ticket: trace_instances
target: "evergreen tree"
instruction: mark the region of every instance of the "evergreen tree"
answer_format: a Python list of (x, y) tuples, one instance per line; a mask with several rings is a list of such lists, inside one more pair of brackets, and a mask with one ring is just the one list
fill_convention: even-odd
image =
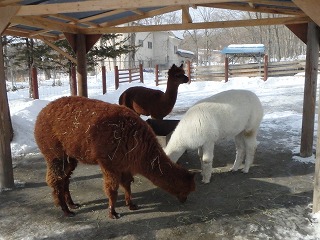
[[(56, 69), (64, 73), (68, 73), (71, 77), (70, 69), (75, 64), (54, 50), (42, 41), (25, 38), (15, 38), (7, 37), (1, 39), (5, 47), (5, 63), (8, 70), (9, 68), (12, 74), (6, 73), (13, 81), (21, 76), (28, 78), (30, 87), (30, 97), (32, 96), (32, 92), (31, 69), (33, 66), (45, 73), (46, 79), (50, 79), (53, 72), (55, 76)], [(100, 45), (96, 45), (87, 53), (87, 61), (88, 71), (92, 71), (99, 62), (107, 58), (115, 58), (123, 54), (126, 54), (133, 50), (133, 47), (125, 44), (126, 39), (121, 40), (121, 34), (106, 34), (101, 37)], [(65, 40), (59, 40), (54, 43), (56, 46), (75, 58), (75, 54), (68, 42)], [(54, 79), (53, 86), (57, 84)]]

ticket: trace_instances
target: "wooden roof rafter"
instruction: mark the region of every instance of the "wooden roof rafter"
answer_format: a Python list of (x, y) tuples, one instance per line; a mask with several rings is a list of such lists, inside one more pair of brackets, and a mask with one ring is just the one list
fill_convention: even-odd
[(38, 38), (44, 42), (53, 49), (59, 53), (64, 56), (75, 64), (77, 63), (77, 60), (73, 57), (71, 56), (67, 53), (58, 47), (56, 45), (46, 38)]
[(15, 5), (21, 2), (21, 0), (1, 0), (0, 3), (0, 7), (8, 6)]
[(234, 2), (230, 3), (217, 3), (203, 4), (200, 6), (207, 7), (225, 9), (231, 10), (246, 11), (252, 12), (271, 13), (275, 14), (294, 15), (304, 15), (306, 14), (294, 4), (291, 2), (274, 1), (266, 0), (254, 0), (250, 1), (247, 1), (247, 4)]
[(96, 24), (89, 21), (82, 21), (79, 19), (74, 18), (60, 14), (55, 14), (57, 15), (50, 15), (47, 17), (63, 20), (67, 22), (65, 23), (71, 24), (78, 25), (82, 24), (80, 25), (87, 25), (89, 27), (98, 27), (99, 25), (100, 24)]
[(39, 33), (25, 29), (17, 28), (13, 27), (4, 31), (5, 35), (8, 35), (22, 37), (29, 38), (40, 39), (44, 37), (49, 40), (51, 41), (55, 41), (65, 38), (60, 36), (51, 34), (47, 32), (43, 32)]
[(190, 7), (184, 6), (181, 7), (182, 11), (182, 23), (192, 23), (192, 19), (190, 15), (189, 8)]
[(171, 7), (166, 7), (159, 9), (150, 11), (146, 13), (142, 16), (132, 16), (128, 17), (113, 21), (108, 22), (101, 24), (100, 23), (101, 27), (111, 27), (116, 26), (127, 23), (140, 20), (142, 19), (149, 18), (167, 13), (176, 11), (181, 10), (181, 6), (174, 6), (176, 7), (169, 6)]
[[(36, 38), (47, 37), (54, 34), (58, 40), (65, 37), (63, 33), (80, 34), (92, 34), (119, 33), (137, 31), (164, 31), (188, 29), (213, 28), (220, 27), (225, 28), (226, 26), (231, 27), (263, 25), (264, 23), (268, 25), (273, 22), (277, 24), (288, 21), (292, 24), (296, 24), (301, 22), (301, 18), (307, 15), (296, 5), (295, 1), (304, 1), (302, 0), (198, 0), (162, 0), (161, 2), (154, 0), (128, 1), (126, 0), (95, 0), (63, 1), (43, 0), (40, 5), (36, 0), (5, 0), (0, 2), (0, 12), (3, 5), (4, 4), (16, 7), (17, 11), (10, 21), (9, 28), (2, 34), (14, 34), (21, 35), (21, 31), (18, 31), (18, 27), (22, 29), (24, 36), (29, 31), (29, 38)], [(241, 20), (210, 23), (200, 22), (195, 24), (190, 14), (190, 8), (197, 10), (198, 7), (205, 7), (276, 14), (282, 17), (293, 17), (285, 19), (278, 18), (273, 21), (269, 21), (265, 19), (251, 19), (248, 21)], [(158, 26), (135, 26), (130, 30), (120, 26), (132, 22), (157, 16), (176, 11), (181, 10), (181, 23)], [(257, 21), (256, 25), (250, 21)], [(23, 5), (24, 1), (29, 5)], [(274, 17), (270, 15), (264, 17)], [(49, 39), (53, 39), (52, 35)]]
[(220, 3), (218, 4), (205, 4), (200, 6), (205, 7), (207, 7), (223, 9), (230, 10), (244, 11), (253, 12), (268, 13), (275, 14), (292, 15), (296, 15), (305, 16), (305, 12), (304, 14), (301, 10), (284, 10), (277, 8), (271, 8), (266, 6), (264, 7), (260, 7), (258, 6), (252, 7), (248, 5), (243, 5), (243, 6), (228, 4)]
[(172, 30), (179, 30), (198, 29), (221, 28), (244, 27), (252, 26), (273, 25), (280, 25), (297, 24), (309, 22), (311, 18), (303, 16), (305, 17), (283, 17), (273, 18), (257, 19), (243, 20), (221, 21), (215, 22), (195, 23), (173, 24), (154, 25), (142, 26), (118, 27), (104, 27), (93, 29), (83, 29), (82, 35), (83, 34), (118, 33), (141, 32), (167, 31)]
[(261, 4), (265, 5), (280, 7), (295, 8), (297, 7), (294, 3), (285, 1), (281, 1), (267, 0), (249, 0), (247, 1), (249, 5), (252, 4), (253, 6), (256, 5), (260, 4), (261, 6)]
[(74, 25), (52, 20), (47, 18), (38, 16), (26, 17), (19, 17), (17, 16), (12, 18), (11, 22), (14, 24), (18, 24), (26, 26), (28, 26), (41, 29), (45, 29), (55, 31), (60, 31), (65, 32), (76, 33), (75, 34), (79, 32), (78, 29), (79, 28)]
[[(230, 0), (192, 0), (194, 1), (186, 0), (174, 0), (176, 1), (168, 0), (163, 0), (160, 2), (157, 0), (132, 1), (120, 0), (107, 0), (109, 1), (101, 0), (93, 0), (91, 1), (83, 1), (60, 3), (49, 4), (27, 5), (21, 5), (20, 11), (17, 14), (17, 16), (24, 16), (47, 15), (65, 13), (86, 12), (89, 8), (91, 12), (92, 11), (108, 11), (116, 9), (134, 9), (141, 8), (142, 5), (144, 8), (157, 7), (180, 6), (185, 5), (189, 6), (195, 4), (195, 5), (215, 2), (219, 2), (221, 3), (226, 2), (230, 2)], [(232, 0), (232, 2), (242, 2), (245, 0)]]

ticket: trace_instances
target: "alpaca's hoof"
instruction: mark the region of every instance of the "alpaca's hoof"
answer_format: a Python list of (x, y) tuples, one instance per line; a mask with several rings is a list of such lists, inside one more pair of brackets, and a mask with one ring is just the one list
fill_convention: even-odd
[(81, 207), (81, 205), (79, 204), (71, 204), (70, 203), (69, 208), (73, 209), (77, 209)]
[(110, 211), (109, 214), (109, 218), (113, 219), (117, 219), (120, 218), (120, 214), (119, 214), (116, 212), (115, 211), (113, 212)]
[(210, 183), (210, 179), (208, 180), (204, 180), (203, 178), (202, 183), (206, 184)]
[(180, 203), (185, 203), (187, 199), (187, 197), (183, 196), (178, 196), (178, 199)]
[(210, 183), (211, 175), (211, 174), (208, 176), (203, 175), (202, 182), (203, 183), (205, 184)]
[(242, 169), (243, 174), (244, 173), (248, 173), (249, 171), (249, 169), (244, 169), (246, 168)]
[(74, 217), (75, 215), (75, 213), (70, 211), (66, 212), (64, 212), (64, 216), (67, 217)]
[(232, 167), (231, 169), (230, 167), (230, 171), (234, 172), (238, 171), (238, 168), (236, 168)]
[(138, 208), (139, 207), (135, 204), (132, 203), (128, 205), (130, 211), (131, 210), (137, 210)]

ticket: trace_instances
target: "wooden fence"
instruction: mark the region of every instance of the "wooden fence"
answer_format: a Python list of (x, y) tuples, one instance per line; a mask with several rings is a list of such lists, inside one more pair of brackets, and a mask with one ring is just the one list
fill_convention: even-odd
[[(155, 80), (156, 86), (163, 84), (167, 84), (168, 76), (168, 69), (159, 71), (159, 67), (157, 64), (155, 67)], [(184, 65), (184, 69), (189, 79), (190, 82), (192, 78), (192, 70), (191, 63), (190, 61), (186, 61), (188, 62)]]
[(139, 68), (123, 69), (118, 69), (118, 66), (115, 66), (115, 89), (117, 89), (119, 88), (119, 84), (122, 83), (129, 82), (138, 81), (142, 83), (144, 82), (143, 75), (143, 67), (141, 63), (139, 66)]
[(294, 75), (298, 73), (305, 72), (305, 60), (300, 60), (284, 62), (268, 62), (267, 57), (263, 63), (236, 64), (230, 64), (226, 61), (224, 65), (200, 66), (191, 67), (191, 77), (193, 81), (220, 81), (224, 80), (227, 82), (230, 77), (254, 77), (259, 76), (266, 80), (270, 77), (283, 76), (290, 76)]
[[(305, 60), (301, 60), (284, 62), (268, 62), (266, 57), (264, 63), (234, 64), (226, 64), (206, 66), (193, 66), (189, 61), (185, 66), (186, 73), (191, 81), (228, 81), (228, 77), (254, 77), (258, 76), (263, 77), (264, 80), (271, 76), (291, 76), (305, 71)], [(135, 81), (144, 82), (143, 73), (143, 67), (140, 63), (139, 68), (125, 69), (119, 69), (116, 65), (115, 70), (115, 88), (118, 89), (120, 83), (131, 82)], [(167, 74), (168, 70), (159, 71), (159, 67), (156, 64), (155, 69), (155, 85), (166, 84), (168, 78)], [(32, 68), (32, 77), (33, 99), (39, 99), (38, 87), (37, 72), (36, 68)], [(77, 95), (76, 76), (76, 71), (74, 67), (71, 70), (71, 95)], [(102, 86), (103, 94), (106, 94), (106, 71), (105, 67), (102, 67)]]

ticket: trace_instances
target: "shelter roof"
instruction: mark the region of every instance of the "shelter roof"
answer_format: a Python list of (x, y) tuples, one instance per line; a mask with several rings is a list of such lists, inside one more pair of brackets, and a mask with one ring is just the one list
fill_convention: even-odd
[[(65, 37), (64, 33), (92, 35), (97, 34), (109, 33), (142, 32), (195, 29), (222, 28), (229, 27), (285, 24), (285, 25), (306, 23), (310, 21), (310, 17), (320, 26), (320, 16), (314, 9), (311, 4), (320, 4), (315, 0), (308, 1), (300, 0), (198, 0), (161, 0), (163, 1), (149, 0), (134, 1), (126, 0), (17, 0), (0, 0), (0, 31), (2, 35), (9, 35), (50, 40), (57, 40)], [(238, 19), (234, 21), (219, 21), (211, 22), (201, 21), (195, 22), (189, 11), (191, 7), (196, 12), (198, 7), (216, 8), (267, 13), (272, 13), (264, 19), (254, 19), (244, 20)], [(141, 26), (122, 26), (125, 24), (135, 21), (160, 15), (180, 10), (182, 23), (174, 24), (155, 25)], [(279, 17), (275, 18), (273, 14), (280, 14)], [(304, 13), (306, 7), (308, 14)]]

